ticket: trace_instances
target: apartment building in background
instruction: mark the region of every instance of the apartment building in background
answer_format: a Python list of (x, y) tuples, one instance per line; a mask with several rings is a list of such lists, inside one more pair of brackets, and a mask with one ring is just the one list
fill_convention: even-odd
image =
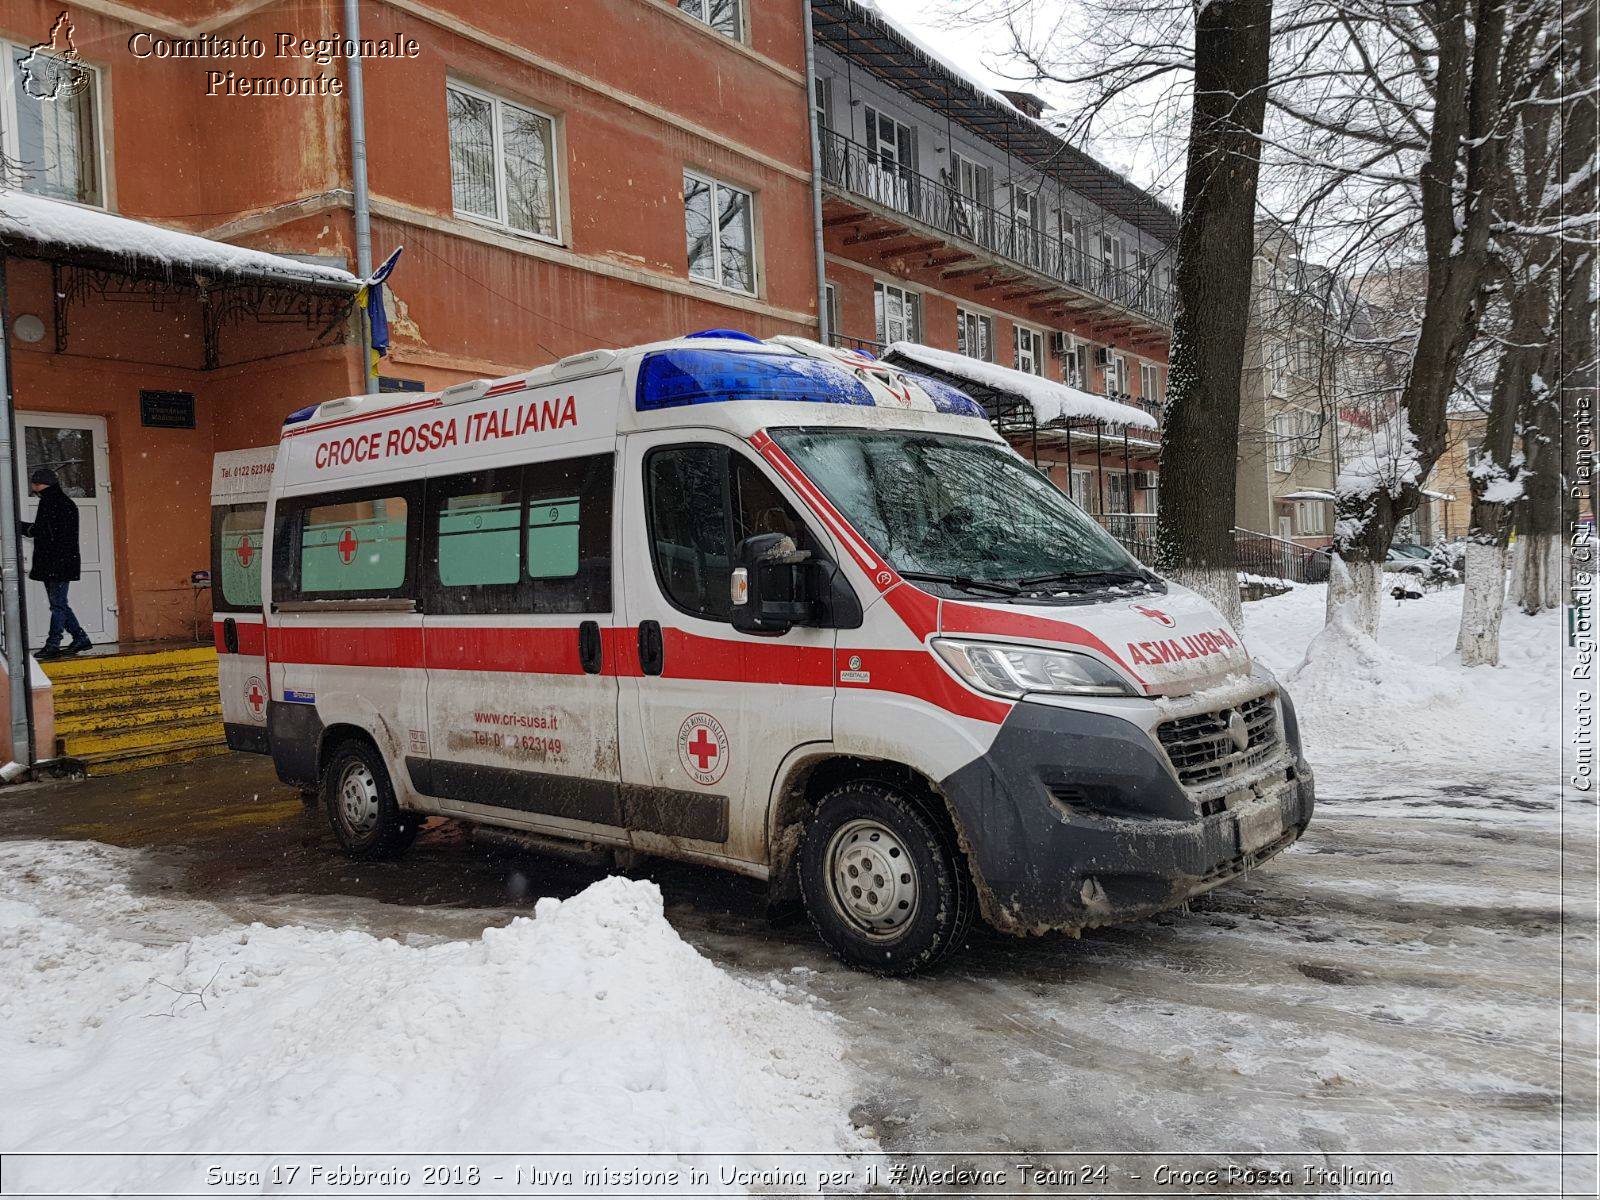
[[(356, 271), (348, 59), (301, 43), (345, 36), (339, 0), (183, 4), (177, 0), (79, 1), (13, 0), (0, 9), (0, 141), (9, 167), (0, 206), (0, 251), (20, 467), (55, 466), (84, 511), (86, 575), (74, 598), (97, 642), (187, 638), (208, 627), (208, 493), (214, 452), (274, 442), (287, 412), (365, 386)], [(599, 346), (627, 345), (714, 326), (816, 336), (817, 310), (803, 10), (800, 0), (527, 0), (487, 5), (458, 0), (363, 0), (366, 141), (374, 262), (404, 246), (386, 298), (392, 345), (379, 370), (388, 390), (422, 390), (513, 371)], [(43, 607), (30, 584), (31, 643), (43, 640)]]
[[(1043, 103), (1026, 93), (993, 94), (950, 67), (875, 10), (853, 0), (814, 0), (816, 77), (813, 102), (819, 127), (828, 323), (834, 342), (878, 354), (894, 343), (919, 343), (1055, 381), (1082, 393), (1117, 400), (1160, 418), (1171, 330), (1171, 280), (1178, 221), (1171, 209), (1062, 138), (1043, 119)], [(1033, 406), (997, 394), (984, 400), (1002, 431), (1092, 513), (1146, 518), (1107, 523), (1135, 527), (1153, 520), (1157, 498), (1158, 432), (1093, 418), (1040, 420)]]

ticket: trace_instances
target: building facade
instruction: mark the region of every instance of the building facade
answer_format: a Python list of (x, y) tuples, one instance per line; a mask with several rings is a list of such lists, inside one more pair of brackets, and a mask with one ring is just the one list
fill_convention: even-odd
[[(1030, 95), (989, 93), (925, 50), (876, 11), (851, 0), (815, 0), (815, 108), (819, 132), (828, 327), (834, 342), (878, 353), (895, 342), (916, 342), (1035, 374), (1160, 415), (1171, 329), (1171, 273), (1177, 217), (1143, 191), (1065, 141), (1042, 120), (1042, 104)], [(1158, 436), (1089, 421), (1042, 424), (1020, 405), (1016, 411), (993, 413), (1003, 432), (1091, 511), (1132, 526), (1154, 521)]]
[[(405, 247), (385, 296), (392, 343), (380, 370), (387, 388), (428, 390), (468, 378), (502, 375), (592, 347), (625, 345), (715, 326), (816, 336), (818, 324), (803, 12), (800, 0), (536, 0), (482, 6), (462, 0), (368, 0), (361, 5), (363, 46), (346, 46), (339, 0), (75, 2), (12, 1), (0, 9), (0, 144), (13, 193), (59, 207), (33, 211), (1, 241), (12, 399), (19, 416), (19, 467), (52, 464), (71, 480), (100, 570), (79, 592), (102, 641), (188, 638), (208, 614), (194, 574), (208, 567), (208, 487), (213, 453), (275, 441), (284, 414), (307, 403), (362, 390), (367, 379), (357, 287), (349, 54), (362, 53), (373, 260)], [(128, 217), (97, 250), (74, 231), (78, 211)], [(231, 245), (280, 255), (234, 274), (215, 265)], [(210, 240), (158, 255), (164, 230), (184, 230)]]

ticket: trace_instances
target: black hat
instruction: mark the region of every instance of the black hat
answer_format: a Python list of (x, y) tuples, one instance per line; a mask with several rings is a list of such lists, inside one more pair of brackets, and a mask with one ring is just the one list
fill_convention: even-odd
[(40, 484), (48, 486), (59, 486), (59, 481), (55, 472), (48, 468), (41, 467), (33, 470), (29, 477), (31, 484)]

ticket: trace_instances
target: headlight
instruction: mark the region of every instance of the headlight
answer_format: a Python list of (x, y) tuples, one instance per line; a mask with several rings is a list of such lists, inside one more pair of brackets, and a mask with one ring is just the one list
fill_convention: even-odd
[(1001, 644), (936, 638), (930, 643), (943, 660), (967, 683), (980, 691), (1016, 700), (1029, 693), (1127, 696), (1135, 693), (1116, 671), (1090, 656), (1074, 652)]

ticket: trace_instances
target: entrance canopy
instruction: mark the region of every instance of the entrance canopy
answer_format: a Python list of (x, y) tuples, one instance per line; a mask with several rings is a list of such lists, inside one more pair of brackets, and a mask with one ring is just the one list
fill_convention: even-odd
[(139, 278), (159, 277), (169, 282), (203, 285), (209, 282), (253, 283), (354, 293), (361, 285), (354, 275), (337, 267), (305, 262), (275, 254), (246, 248), (47, 198), (9, 191), (0, 192), (0, 249), (18, 256), (72, 262)]
[(1017, 425), (1016, 411), (1022, 404), (1031, 409), (1032, 422), (1041, 427), (1056, 422), (1088, 421), (1125, 428), (1156, 430), (1157, 420), (1143, 410), (1055, 382), (1043, 377), (912, 342), (891, 343), (880, 358), (885, 363), (926, 374), (964, 391), (980, 402), (999, 426)]

